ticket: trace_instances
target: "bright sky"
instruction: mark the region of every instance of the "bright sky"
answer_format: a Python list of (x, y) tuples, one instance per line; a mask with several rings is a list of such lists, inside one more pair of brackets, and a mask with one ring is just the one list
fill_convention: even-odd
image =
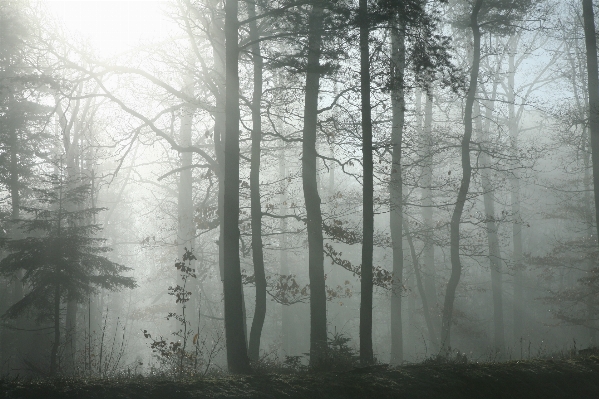
[(41, 0), (58, 18), (64, 21), (67, 28), (75, 34), (79, 34), (87, 37), (103, 56), (110, 56), (120, 53), (141, 42), (156, 39), (165, 34), (167, 22), (161, 12), (167, 0), (128, 0), (124, 1), (106, 0)]

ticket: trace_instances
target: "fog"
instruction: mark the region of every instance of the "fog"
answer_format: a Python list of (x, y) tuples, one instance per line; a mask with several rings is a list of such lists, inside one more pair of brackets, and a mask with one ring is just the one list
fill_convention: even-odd
[(599, 298), (597, 233), (593, 159), (599, 152), (598, 88), (584, 28), (580, 1), (410, 1), (402, 2), (337, 0), (325, 2), (184, 0), (144, 1), (46, 1), (6, 0), (0, 8), (0, 376), (208, 375), (264, 368), (349, 367), (379, 363), (399, 365), (446, 358), (483, 362), (549, 357), (595, 346)]

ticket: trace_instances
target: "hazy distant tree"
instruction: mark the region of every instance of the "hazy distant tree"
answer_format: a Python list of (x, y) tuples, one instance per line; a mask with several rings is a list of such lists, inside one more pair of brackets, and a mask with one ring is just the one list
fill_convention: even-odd
[(462, 178), (450, 224), (450, 254), (452, 269), (445, 296), (442, 318), (441, 345), (441, 353), (446, 354), (450, 347), (450, 334), (456, 290), (461, 276), (462, 268), (460, 256), (460, 226), (462, 215), (467, 198), (472, 174), (470, 147), (473, 128), (473, 111), (479, 76), (481, 57), (481, 44), (482, 30), (503, 34), (508, 34), (516, 29), (515, 21), (520, 19), (522, 15), (526, 13), (535, 2), (534, 0), (477, 0), (473, 1), (466, 1), (463, 5), (470, 15), (455, 24), (471, 28), (473, 35), (472, 60), (469, 83), (464, 110), (464, 135), (461, 142), (461, 156)]
[[(3, 227), (6, 233), (13, 237), (17, 237), (19, 232), (10, 221), (20, 218), (20, 208), (27, 200), (30, 185), (35, 184), (35, 171), (40, 160), (46, 153), (49, 136), (45, 132), (44, 128), (52, 108), (43, 103), (47, 98), (44, 92), (53, 82), (37, 68), (44, 66), (43, 61), (36, 65), (32, 64), (32, 60), (36, 58), (36, 40), (31, 33), (37, 21), (24, 1), (0, 2), (0, 181), (0, 185), (6, 191), (9, 204), (3, 211)], [(24, 335), (18, 336), (0, 327), (0, 368), (10, 360), (10, 353), (24, 352), (27, 343)], [(18, 270), (5, 282), (0, 280), (0, 289), (3, 293), (4, 303), (0, 303), (0, 311), (23, 298), (24, 289), (19, 280), (22, 271)], [(44, 60), (40, 56), (37, 61)]]
[(5, 244), (10, 252), (8, 256), (0, 261), (0, 274), (8, 276), (23, 268), (24, 272), (21, 282), (30, 289), (21, 300), (11, 306), (2, 317), (7, 318), (15, 318), (28, 312), (34, 315), (39, 322), (51, 321), (54, 337), (50, 355), (50, 375), (54, 375), (59, 371), (58, 352), (61, 341), (60, 317), (62, 304), (69, 301), (82, 302), (98, 288), (113, 290), (124, 288), (135, 288), (134, 278), (122, 276), (129, 268), (111, 261), (103, 255), (111, 249), (102, 245), (105, 239), (96, 237), (102, 226), (86, 223), (88, 217), (102, 210), (86, 206), (89, 196), (90, 185), (71, 184), (62, 171), (57, 175), (48, 176), (47, 187), (34, 190), (38, 195), (39, 206), (21, 207), (26, 212), (32, 215), (32, 219), (18, 221), (24, 232), (29, 235), (25, 238), (7, 240)]

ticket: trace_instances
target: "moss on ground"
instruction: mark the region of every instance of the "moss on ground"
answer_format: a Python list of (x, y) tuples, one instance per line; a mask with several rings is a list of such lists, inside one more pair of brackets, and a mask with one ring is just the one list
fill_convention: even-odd
[(564, 360), (536, 360), (481, 364), (424, 364), (404, 366), (394, 369), (378, 366), (342, 372), (319, 373), (271, 374), (178, 380), (153, 377), (141, 377), (117, 379), (53, 379), (26, 381), (0, 381), (0, 399), (32, 398), (141, 399), (223, 398), (306, 398), (311, 399), (328, 398), (423, 398), (483, 398), (487, 399), (500, 398), (544, 398), (599, 398), (599, 356)]

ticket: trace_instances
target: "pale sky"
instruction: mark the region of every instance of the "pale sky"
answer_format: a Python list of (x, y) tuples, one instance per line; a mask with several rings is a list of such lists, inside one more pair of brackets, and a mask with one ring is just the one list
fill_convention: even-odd
[(156, 39), (165, 34), (167, 22), (162, 14), (161, 10), (165, 4), (166, 0), (129, 0), (125, 1), (105, 0), (41, 0), (57, 17), (64, 21), (68, 29), (74, 33), (87, 37), (103, 56), (110, 56), (125, 51), (130, 47), (144, 41)]

